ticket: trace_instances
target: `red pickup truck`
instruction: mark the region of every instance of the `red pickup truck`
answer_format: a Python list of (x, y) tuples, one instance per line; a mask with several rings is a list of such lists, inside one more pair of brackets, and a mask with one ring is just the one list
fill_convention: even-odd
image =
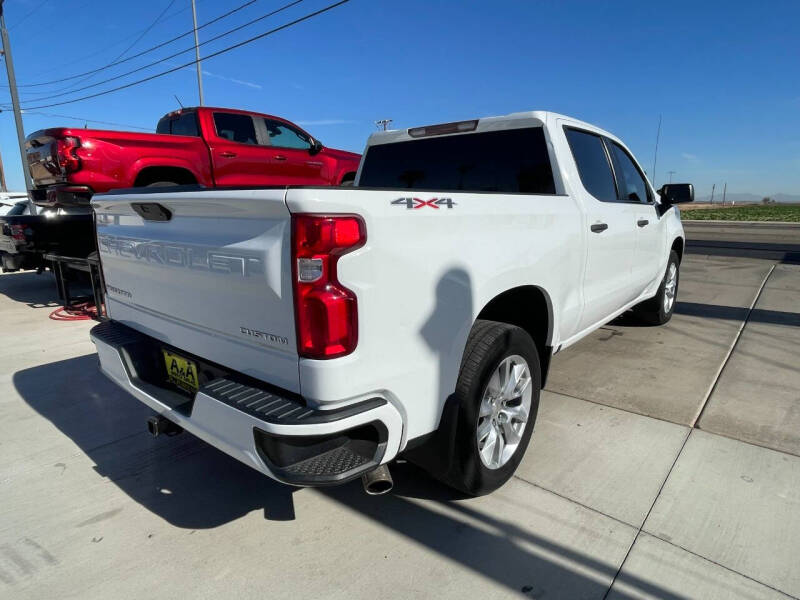
[(86, 205), (93, 194), (120, 188), (190, 184), (199, 184), (209, 187), (230, 187), (284, 185), (346, 185), (354, 180), (360, 158), (358, 154), (326, 147), (298, 126), (284, 119), (264, 114), (224, 108), (196, 107), (177, 110), (166, 115), (157, 123), (156, 134), (73, 128), (56, 128), (41, 130), (29, 135), (26, 141), (27, 159), (35, 187), (33, 195), (37, 204), (55, 206)]

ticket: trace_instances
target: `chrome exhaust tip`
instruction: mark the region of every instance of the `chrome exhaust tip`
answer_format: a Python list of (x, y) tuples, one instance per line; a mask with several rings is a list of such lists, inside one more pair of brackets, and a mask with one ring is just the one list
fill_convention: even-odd
[(387, 465), (382, 465), (371, 471), (366, 473), (362, 477), (362, 482), (365, 492), (369, 495), (382, 495), (387, 493), (393, 489), (393, 480)]

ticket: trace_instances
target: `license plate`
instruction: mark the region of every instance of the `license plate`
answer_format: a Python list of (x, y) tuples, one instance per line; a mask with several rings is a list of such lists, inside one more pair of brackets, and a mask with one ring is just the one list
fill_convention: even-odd
[(172, 383), (184, 390), (193, 393), (197, 391), (199, 387), (197, 375), (197, 368), (194, 362), (167, 350), (162, 349), (166, 367), (168, 380)]

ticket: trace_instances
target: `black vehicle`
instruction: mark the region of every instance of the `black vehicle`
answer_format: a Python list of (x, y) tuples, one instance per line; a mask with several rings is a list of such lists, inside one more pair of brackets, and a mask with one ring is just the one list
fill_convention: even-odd
[(0, 258), (3, 273), (21, 270), (44, 270), (48, 265), (44, 255), (51, 253), (83, 258), (95, 250), (93, 231), (93, 215), (89, 213), (70, 214), (63, 209), (56, 209), (30, 214), (30, 205), (27, 201), (17, 203), (7, 214), (0, 217)]

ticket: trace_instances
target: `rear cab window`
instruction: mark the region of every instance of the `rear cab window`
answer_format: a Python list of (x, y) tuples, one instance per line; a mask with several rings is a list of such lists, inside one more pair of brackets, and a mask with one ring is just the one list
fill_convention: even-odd
[(234, 142), (253, 145), (258, 144), (254, 122), (251, 116), (242, 114), (215, 112), (213, 116), (216, 132), (218, 137)]
[(551, 163), (542, 127), (525, 128), (433, 137), (370, 146), (365, 155), (359, 182), (359, 187), (420, 189), (440, 191), (490, 192), (536, 194), (556, 194)]
[(175, 115), (169, 115), (164, 117), (159, 121), (155, 133), (162, 134), (192, 136), (196, 137), (200, 135), (197, 119), (197, 114), (193, 111), (188, 111)]
[(15, 204), (6, 214), (5, 216), (19, 216), (27, 214), (27, 210), (28, 206), (27, 202), (21, 202)]

